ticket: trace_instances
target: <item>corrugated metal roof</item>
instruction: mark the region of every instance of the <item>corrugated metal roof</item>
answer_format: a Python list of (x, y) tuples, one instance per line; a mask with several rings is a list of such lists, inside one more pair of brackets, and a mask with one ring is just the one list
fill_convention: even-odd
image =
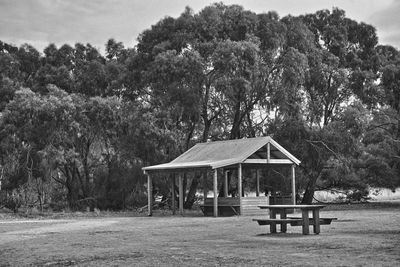
[(269, 143), (279, 152), (280, 158), (288, 159), (298, 165), (300, 161), (283, 148), (271, 138), (267, 136), (267, 137), (250, 138), (202, 143), (197, 144), (174, 160), (168, 163), (145, 167), (142, 169), (146, 171), (157, 170), (166, 170), (192, 168), (210, 168), (214, 169), (240, 163), (246, 160), (250, 156)]

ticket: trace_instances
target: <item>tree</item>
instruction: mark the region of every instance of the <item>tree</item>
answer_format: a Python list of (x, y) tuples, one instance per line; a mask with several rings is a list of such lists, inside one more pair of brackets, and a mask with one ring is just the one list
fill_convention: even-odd
[[(114, 127), (113, 123), (118, 121), (117, 116), (119, 102), (115, 99), (87, 98), (80, 95), (69, 94), (55, 87), (49, 87), (49, 94), (42, 96), (38, 95), (28, 89), (18, 91), (14, 101), (7, 105), (4, 115), (5, 128), (12, 128), (16, 138), (15, 142), (29, 148), (31, 157), (34, 161), (32, 166), (33, 170), (49, 169), (56, 172), (49, 172), (54, 180), (65, 186), (68, 192), (68, 203), (73, 209), (79, 199), (93, 198), (92, 184), (94, 167), (101, 163), (102, 148), (101, 143), (106, 141)], [(44, 177), (45, 173), (33, 173), (34, 177), (40, 176), (44, 179), (50, 177)]]
[(399, 157), (400, 149), (398, 135), (398, 125), (399, 115), (393, 108), (382, 108), (372, 112), (372, 119), (367, 125), (363, 140), (362, 154), (361, 155), (357, 162), (359, 170), (359, 176), (363, 178), (366, 184), (372, 187), (383, 188), (388, 188), (394, 191), (400, 184), (399, 174), (400, 172)]
[(380, 67), (378, 72), (380, 80), (375, 87), (375, 94), (371, 96), (368, 102), (372, 109), (371, 115), (372, 119), (368, 125), (363, 142), (364, 146), (364, 152), (359, 161), (360, 171), (360, 175), (366, 177), (368, 183), (372, 186), (389, 188), (393, 190), (400, 184), (399, 178), (399, 160), (400, 152), (399, 148), (400, 132), (400, 122), (399, 118), (400, 112), (399, 88), (400, 68), (399, 53), (395, 48), (388, 46), (379, 46), (377, 49)]
[(109, 60), (115, 60), (119, 61), (123, 60), (126, 56), (126, 51), (122, 42), (118, 42), (114, 39), (112, 38), (108, 40), (106, 44), (106, 58)]
[[(141, 35), (138, 46), (138, 57), (144, 62), (139, 82), (146, 92), (151, 105), (163, 107), (174, 119), (176, 128), (185, 133), (185, 151), (191, 139), (206, 141), (207, 139), (236, 138), (259, 135), (264, 130), (254, 118), (256, 110), (262, 108), (265, 115), (275, 110), (277, 122), (268, 125), (270, 134), (274, 131), (272, 125), (300, 119), (310, 128), (304, 131), (318, 140), (323, 140), (324, 134), (313, 126), (326, 127), (341, 113), (342, 104), (347, 102), (352, 94), (350, 83), (352, 70), (361, 66), (355, 57), (364, 59), (373, 52), (375, 32), (363, 24), (356, 23), (346, 18), (343, 11), (335, 8), (331, 13), (325, 10), (306, 16), (297, 18), (289, 16), (280, 20), (276, 13), (261, 14), (257, 15), (238, 6), (226, 6), (222, 4), (214, 4), (193, 15), (188, 9), (177, 19), (165, 18)], [(316, 182), (324, 165), (329, 158), (321, 157), (326, 160), (310, 166), (308, 172), (315, 174), (309, 184), (309, 195), (313, 194)], [(351, 31), (369, 32), (368, 38), (362, 37), (354, 38), (347, 33)], [(202, 139), (193, 135), (202, 129)], [(364, 69), (370, 71), (373, 65), (367, 64)], [(190, 193), (195, 192), (195, 187), (191, 187)], [(174, 129), (173, 124), (168, 129)]]
[[(239, 6), (226, 6), (222, 4), (215, 4), (204, 9), (199, 14), (193, 15), (190, 9), (186, 9), (184, 13), (177, 19), (165, 18), (141, 35), (139, 39), (138, 50), (138, 56), (144, 61), (143, 68), (145, 75), (143, 74), (140, 82), (146, 89), (151, 104), (167, 110), (175, 123), (169, 129), (175, 128), (185, 134), (184, 143), (181, 147), (186, 150), (194, 143), (190, 140), (197, 139), (206, 142), (209, 138), (222, 137), (213, 135), (213, 125), (224, 112), (231, 112), (229, 105), (224, 99), (230, 95), (232, 100), (234, 93), (227, 92), (231, 89), (227, 83), (234, 84), (234, 73), (242, 62), (244, 67), (236, 72), (243, 79), (251, 79), (250, 75), (251, 67), (255, 70), (258, 43), (251, 44), (251, 40), (245, 41), (246, 35), (255, 29), (257, 16)], [(235, 120), (233, 131), (238, 139), (239, 127), (243, 120), (245, 114), (249, 113), (252, 107), (241, 107), (245, 94), (240, 94), (236, 113), (240, 113)], [(187, 202), (192, 202), (197, 186), (197, 179), (193, 179), (189, 193)], [(227, 57), (231, 51), (235, 51), (235, 56), (231, 60), (223, 55), (225, 49)], [(255, 95), (255, 85), (254, 85), (247, 95)], [(253, 97), (248, 104), (254, 105), (257, 100)], [(231, 62), (230, 69), (223, 64)], [(237, 84), (236, 90), (244, 90)], [(202, 133), (198, 138), (195, 133)], [(234, 60), (241, 61), (235, 65)], [(260, 93), (255, 98), (260, 99)], [(242, 53), (241, 48), (247, 50)], [(227, 81), (230, 74), (231, 81)]]
[[(138, 202), (144, 195), (130, 196), (130, 190), (143, 191), (143, 176), (140, 171), (141, 166), (169, 161), (198, 142), (258, 136), (270, 134), (303, 161), (299, 171), (299, 191), (304, 190), (303, 202), (311, 202), (315, 189), (332, 188), (364, 194), (369, 186), (382, 186), (392, 188), (398, 185), (400, 120), (399, 78), (400, 74), (399, 52), (391, 46), (379, 46), (375, 27), (346, 18), (345, 11), (336, 8), (296, 17), (290, 16), (280, 18), (276, 12), (257, 14), (240, 6), (215, 3), (204, 8), (196, 14), (189, 7), (177, 18), (165, 17), (139, 35), (137, 47), (127, 48), (115, 39), (109, 39), (105, 45), (105, 57), (90, 44), (63, 45), (59, 48), (53, 44), (48, 45), (42, 55), (28, 44), (17, 47), (0, 41), (0, 167), (8, 188), (30, 187), (28, 180), (37, 181), (36, 185), (43, 185), (49, 181), (58, 181), (62, 188), (56, 191), (66, 196), (71, 207), (87, 204), (94, 199), (106, 208), (125, 207), (131, 198)], [(192, 207), (199, 184), (200, 173), (193, 176), (185, 176), (184, 185), (186, 194), (185, 207)], [(167, 193), (166, 179), (157, 179), (160, 192)]]
[[(121, 95), (124, 90), (126, 77), (126, 61), (132, 50), (126, 50), (118, 60), (112, 59), (107, 63), (91, 45), (76, 44), (75, 48), (65, 44), (59, 48), (51, 44), (46, 48), (44, 57), (40, 57), (30, 45), (24, 45), (20, 49), (1, 43), (0, 65), (2, 78), (0, 83), (1, 107), (4, 122), (2, 126), (5, 142), (10, 142), (7, 136), (15, 136), (13, 150), (7, 149), (1, 167), (7, 181), (6, 188), (17, 188), (23, 185), (33, 187), (28, 180), (43, 181), (57, 180), (67, 192), (69, 205), (74, 208), (83, 200), (98, 197), (94, 184), (94, 173), (102, 177), (115, 177), (115, 172), (119, 172), (121, 177), (126, 177), (126, 173), (131, 173), (131, 164), (127, 161), (120, 161), (115, 149), (121, 146), (122, 137), (117, 138), (117, 133), (123, 125), (111, 124), (109, 122), (122, 123), (114, 116), (120, 116), (121, 109), (117, 107), (113, 98), (92, 98), (73, 92), (82, 91), (87, 95)], [(37, 94), (29, 90), (21, 90), (21, 85), (30, 85)], [(108, 113), (107, 104), (112, 105), (113, 117)], [(18, 163), (15, 167), (9, 164), (14, 157)], [(123, 175), (113, 164), (125, 169)], [(140, 169), (140, 163), (136, 163), (134, 168)], [(63, 90), (56, 89), (53, 85), (60, 86)], [(98, 172), (106, 165), (104, 173)], [(103, 158), (103, 153), (111, 156)], [(14, 172), (20, 168), (23, 172)], [(17, 98), (12, 102), (17, 91)], [(126, 190), (130, 187), (119, 187)], [(130, 198), (127, 192), (125, 199)], [(21, 62), (25, 65), (22, 69)]]
[[(346, 105), (349, 105), (351, 97), (367, 90), (374, 90), (373, 85), (376, 78), (376, 54), (375, 49), (377, 42), (375, 30), (372, 26), (356, 22), (345, 17), (345, 11), (338, 9), (333, 9), (332, 11), (322, 10), (315, 13), (300, 17), (309, 28), (314, 36), (313, 46), (306, 52), (309, 66), (304, 85), (306, 107), (305, 111), (307, 124), (312, 138), (308, 138), (309, 149), (304, 150), (306, 155), (313, 154), (319, 161), (303, 165), (308, 176), (303, 202), (310, 203), (318, 180), (326, 167), (331, 164), (329, 156), (334, 150), (337, 158), (345, 158), (352, 157), (353, 153), (351, 153), (338, 144), (338, 139), (331, 139), (337, 134), (345, 134), (345, 131), (337, 131), (337, 122), (343, 114)], [(355, 141), (347, 145), (354, 148)]]
[(326, 51), (316, 50), (314, 53), (310, 55), (308, 60), (310, 68), (307, 77), (305, 85), (305, 90), (307, 93), (309, 108), (308, 106), (310, 125), (322, 123), (322, 126), (327, 126), (340, 109), (340, 105), (347, 102), (352, 94), (351, 93), (348, 83), (348, 70), (339, 67), (339, 58)]

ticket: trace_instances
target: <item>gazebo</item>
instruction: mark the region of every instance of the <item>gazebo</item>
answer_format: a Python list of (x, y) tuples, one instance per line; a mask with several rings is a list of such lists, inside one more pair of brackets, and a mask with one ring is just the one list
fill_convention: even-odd
[[(152, 215), (153, 198), (152, 193), (152, 182), (153, 174), (161, 172), (171, 172), (178, 175), (179, 201), (179, 211), (183, 216), (183, 173), (196, 171), (213, 172), (213, 198), (207, 198), (208, 189), (205, 189), (204, 198), (204, 207), (209, 203), (215, 217), (219, 216), (218, 209), (224, 207), (238, 207), (237, 215), (245, 215), (247, 210), (252, 210), (257, 209), (257, 205), (266, 204), (267, 198), (260, 196), (260, 170), (272, 165), (277, 166), (288, 166), (291, 170), (291, 200), (292, 204), (296, 204), (295, 191), (295, 167), (300, 164), (300, 161), (270, 137), (265, 137), (249, 138), (233, 140), (202, 143), (197, 144), (171, 162), (142, 168), (148, 179), (148, 216)], [(256, 197), (251, 198), (243, 197), (242, 180), (242, 172), (243, 168), (249, 168), (256, 171)], [(237, 193), (235, 197), (228, 198), (228, 171), (237, 170)], [(218, 170), (223, 170), (224, 175), (223, 185), (224, 183), (224, 197), (218, 197)], [(173, 176), (171, 181), (172, 189), (172, 198), (175, 199), (175, 177)], [(172, 206), (175, 213), (175, 200)], [(205, 179), (208, 175), (204, 175)]]

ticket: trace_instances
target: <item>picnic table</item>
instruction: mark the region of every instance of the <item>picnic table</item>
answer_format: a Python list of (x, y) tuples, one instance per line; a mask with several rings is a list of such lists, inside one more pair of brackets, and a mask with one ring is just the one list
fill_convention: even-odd
[[(287, 224), (290, 224), (292, 226), (302, 226), (302, 231), (303, 235), (309, 235), (309, 226), (313, 224), (313, 231), (316, 235), (320, 233), (320, 224), (330, 224), (332, 220), (337, 218), (320, 218), (320, 210), (326, 206), (324, 205), (260, 205), (259, 208), (262, 209), (269, 209), (270, 219), (253, 219), (253, 221), (257, 221), (260, 225), (270, 225), (270, 233), (276, 233), (276, 225), (280, 223), (280, 228), (281, 232), (287, 232)], [(288, 210), (300, 209), (302, 216), (300, 217), (287, 217)], [(312, 218), (309, 217), (310, 210), (312, 213)], [(280, 218), (276, 218), (276, 214), (280, 214)]]

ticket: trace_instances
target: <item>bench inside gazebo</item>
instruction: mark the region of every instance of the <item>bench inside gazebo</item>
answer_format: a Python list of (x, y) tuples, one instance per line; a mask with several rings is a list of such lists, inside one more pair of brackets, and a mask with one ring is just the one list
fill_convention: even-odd
[[(207, 172), (213, 172), (213, 198), (207, 197), (208, 193), (208, 189), (204, 185), (204, 202), (201, 207), (205, 215), (212, 215), (216, 217), (226, 214), (244, 215), (249, 214), (257, 210), (259, 205), (269, 204), (267, 196), (260, 196), (260, 171), (265, 168), (272, 166), (287, 166), (291, 170), (290, 174), (291, 186), (291, 204), (296, 204), (295, 191), (295, 167), (300, 164), (300, 161), (270, 137), (263, 137), (201, 143), (197, 144), (171, 162), (163, 164), (146, 167), (142, 168), (148, 179), (148, 215), (151, 216), (153, 211), (152, 181), (154, 174), (162, 172), (168, 172), (177, 174), (178, 178), (179, 198), (179, 211), (183, 216), (183, 176), (184, 172), (202, 171), (204, 179), (207, 179)], [(249, 169), (254, 170), (256, 178), (256, 196), (248, 197), (243, 197), (243, 169)], [(236, 194), (232, 197), (228, 197), (228, 172), (234, 172), (237, 179), (237, 183)], [(223, 173), (223, 192), (219, 192), (218, 187), (218, 173)], [(172, 188), (172, 199), (175, 199), (175, 177), (174, 175), (171, 182)], [(175, 213), (175, 201), (173, 201), (172, 208)], [(218, 197), (219, 193), (222, 193), (223, 197)]]

